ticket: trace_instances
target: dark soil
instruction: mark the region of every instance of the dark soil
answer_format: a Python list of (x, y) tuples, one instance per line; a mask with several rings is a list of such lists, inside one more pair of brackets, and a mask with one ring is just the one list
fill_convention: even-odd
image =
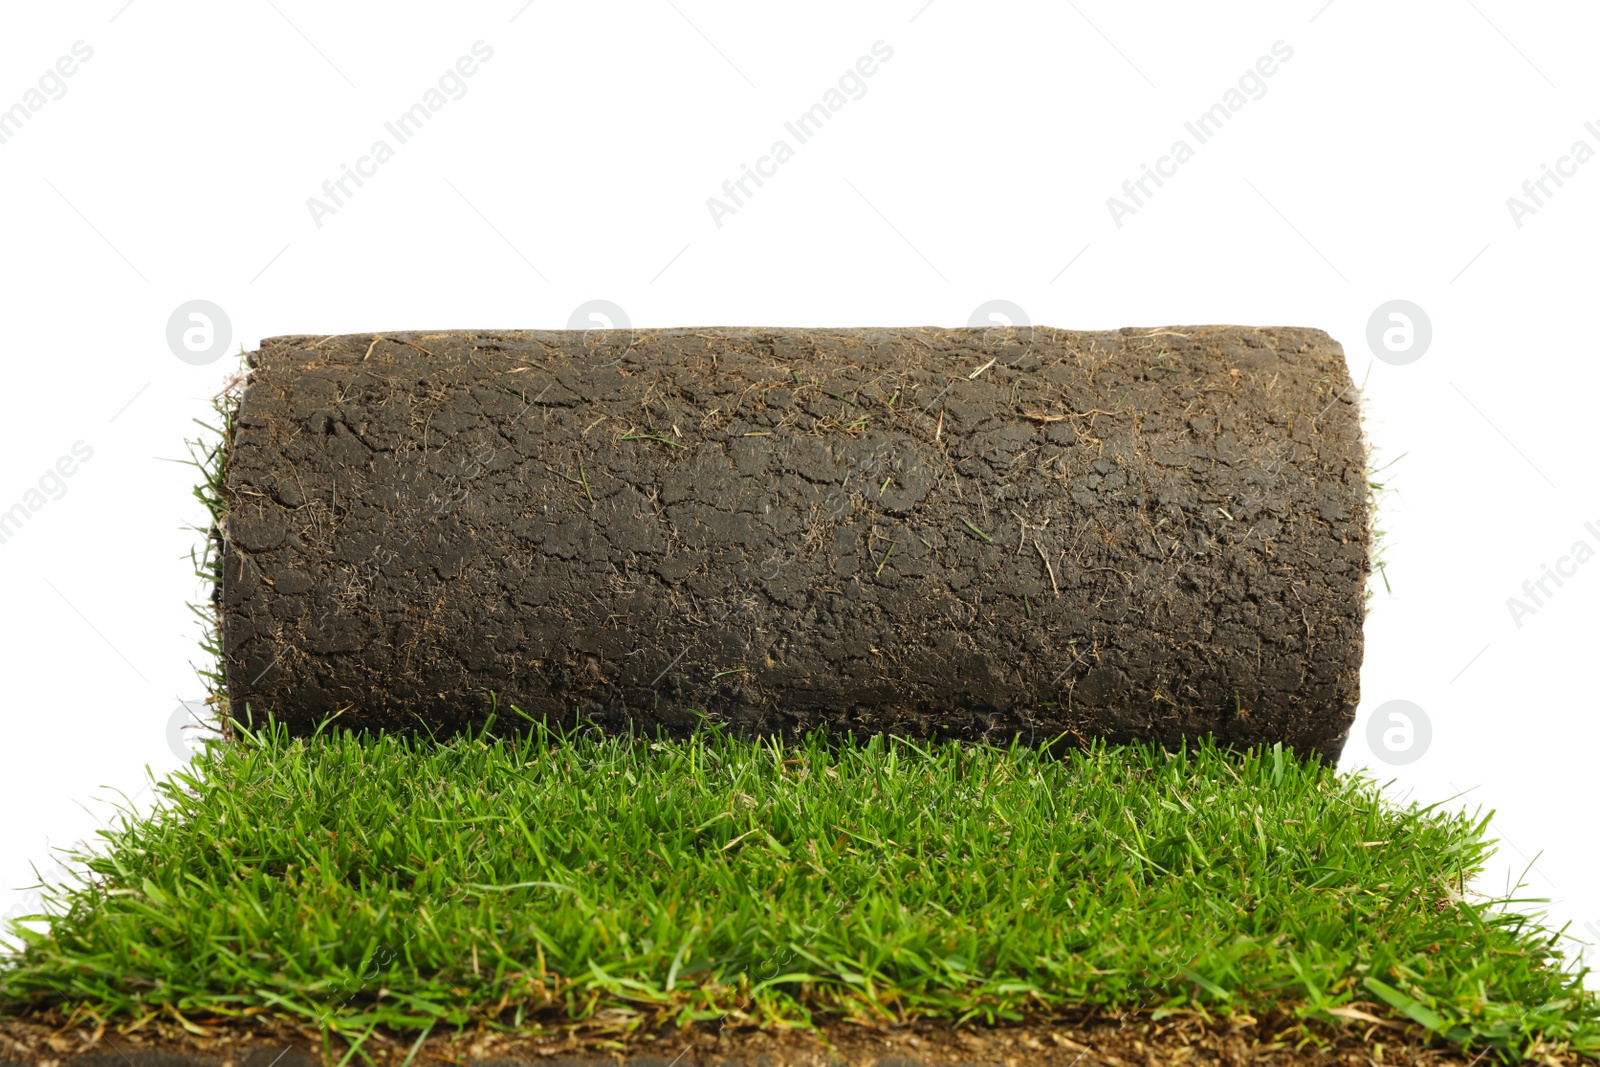
[[(686, 1030), (673, 1027), (620, 1039), (596, 1030), (556, 1028), (542, 1036), (512, 1035), (481, 1030), (431, 1036), (416, 1050), (413, 1067), (474, 1064), (502, 1067), (593, 1067), (625, 1063), (631, 1067), (778, 1067), (960, 1065), (1007, 1067), (1130, 1067), (1270, 1065), (1274, 1067), (1478, 1067), (1499, 1062), (1486, 1053), (1430, 1044), (1421, 1028), (1373, 1018), (1353, 1019), (1340, 1029), (1319, 1029), (1320, 1045), (1296, 1036), (1285, 1019), (1278, 1024), (1247, 1018), (1209, 1022), (1188, 1014), (1153, 1021), (1144, 1015), (1089, 1016), (988, 1027), (923, 1022), (900, 1026), (826, 1021), (816, 1030), (766, 1030), (707, 1023)], [(190, 1033), (173, 1022), (151, 1023), (131, 1033), (115, 1029), (61, 1028), (0, 1018), (0, 1067), (335, 1067), (350, 1049), (346, 1042), (333, 1038), (327, 1056), (317, 1031), (263, 1023), (203, 1027), (205, 1034)], [(374, 1033), (347, 1062), (360, 1066), (363, 1054), (379, 1067), (399, 1067), (411, 1052), (416, 1036)], [(1551, 1055), (1544, 1064), (1595, 1064), (1583, 1058)]]
[(1178, 740), (1209, 734), (1240, 745), (1277, 741), (1336, 760), (1356, 711), (1369, 548), (1366, 465), (1356, 399), (1339, 344), (1317, 329), (1177, 327), (1099, 332), (1023, 329), (497, 331), (271, 338), (253, 355), (227, 468), (222, 630), (232, 715), (274, 716), (304, 733), (338, 710), (346, 726), (455, 732), (513, 704), (534, 717), (620, 729), (688, 731), (701, 712), (741, 730), (792, 735), (814, 728), (992, 740)]

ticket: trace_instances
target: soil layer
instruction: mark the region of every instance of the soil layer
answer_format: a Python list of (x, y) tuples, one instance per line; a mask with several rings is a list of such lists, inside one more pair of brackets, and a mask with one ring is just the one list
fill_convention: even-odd
[(220, 609), (231, 714), (276, 718), (305, 733), (337, 711), (343, 726), (456, 732), (497, 713), (621, 729), (689, 731), (702, 714), (740, 730), (791, 735), (815, 728), (991, 740), (1179, 740), (1209, 734), (1240, 745), (1277, 742), (1336, 760), (1356, 711), (1369, 550), (1366, 462), (1357, 401), (1339, 344), (1319, 330), (1292, 328), (1175, 327), (1094, 332), (1046, 329), (679, 329), (655, 331), (465, 331), (270, 338), (252, 355), (227, 461)]
[[(1471, 1052), (1430, 1042), (1421, 1027), (1367, 1016), (1337, 1028), (1318, 1027), (1318, 1043), (1299, 1036), (1287, 1022), (1243, 1018), (1209, 1022), (1188, 1014), (1154, 1020), (1139, 1014), (1084, 1017), (1035, 1020), (992, 1027), (921, 1022), (899, 1025), (822, 1021), (816, 1030), (777, 1030), (711, 1023), (633, 1033), (621, 1040), (602, 1031), (562, 1027), (537, 1035), (475, 1030), (426, 1037), (375, 1032), (352, 1053), (348, 1044), (336, 1037), (325, 1050), (317, 1031), (265, 1023), (208, 1025), (197, 1035), (172, 1022), (151, 1023), (131, 1033), (113, 1028), (58, 1027), (0, 1018), (0, 1067), (336, 1067), (341, 1063), (399, 1067), (410, 1057), (409, 1067), (711, 1067), (1158, 1067), (1246, 1067), (1482, 1067), (1502, 1061), (1482, 1049)], [(1534, 1057), (1549, 1067), (1596, 1064), (1592, 1059), (1566, 1055)]]

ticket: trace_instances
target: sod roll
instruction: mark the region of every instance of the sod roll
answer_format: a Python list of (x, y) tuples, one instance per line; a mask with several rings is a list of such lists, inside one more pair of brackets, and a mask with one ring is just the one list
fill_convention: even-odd
[(226, 458), (220, 610), (230, 714), (308, 732), (336, 712), (340, 726), (454, 732), (496, 716), (497, 729), (535, 719), (641, 732), (689, 730), (704, 716), (740, 730), (787, 735), (813, 728), (1034, 742), (1218, 739), (1240, 745), (1276, 742), (1335, 760), (1356, 712), (1369, 548), (1366, 460), (1356, 397), (1338, 344), (1321, 331), (1295, 328), (1173, 327), (1094, 332), (1047, 329), (677, 329), (653, 331), (457, 331), (270, 338), (251, 356)]

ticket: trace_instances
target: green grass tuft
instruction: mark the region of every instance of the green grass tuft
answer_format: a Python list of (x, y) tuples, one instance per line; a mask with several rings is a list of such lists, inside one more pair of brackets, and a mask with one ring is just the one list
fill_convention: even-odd
[(306, 741), (240, 728), (237, 741), (215, 743), (188, 768), (159, 784), (159, 810), (106, 831), (83, 884), (55, 894), (45, 929), (23, 931), (20, 953), (0, 963), (0, 1006), (126, 1020), (157, 1014), (203, 1020), (265, 1011), (351, 1036), (376, 1025), (409, 1032), (440, 1024), (526, 1026), (570, 1018), (739, 1018), (804, 1021), (814, 1013), (995, 1020), (1071, 1006), (1259, 1013), (1275, 1006), (1329, 1022), (1352, 1010), (1413, 1019), (1455, 1042), (1507, 1051), (1600, 1050), (1600, 1003), (1562, 959), (1552, 930), (1463, 889), (1490, 852), (1486, 819), (1388, 803), (1372, 781), (1301, 763), (1277, 748), (1245, 754), (1104, 747), (1059, 758), (1037, 749), (810, 738), (796, 747), (705, 732), (687, 741), (526, 735), (435, 740), (329, 732)]
[(224, 544), (223, 523), (226, 508), (224, 493), (227, 466), (240, 398), (245, 380), (244, 351), (240, 350), (241, 367), (210, 401), (214, 423), (197, 418), (192, 421), (201, 429), (197, 437), (184, 440), (190, 457), (185, 462), (198, 470), (201, 480), (192, 488), (192, 496), (206, 508), (207, 525), (191, 527), (201, 538), (190, 554), (196, 577), (208, 583), (208, 597), (204, 603), (187, 605), (202, 624), (200, 643), (206, 664), (195, 669), (206, 690), (205, 701), (220, 724), (228, 724), (226, 686), (222, 668), (222, 642), (220, 628), (220, 606)]

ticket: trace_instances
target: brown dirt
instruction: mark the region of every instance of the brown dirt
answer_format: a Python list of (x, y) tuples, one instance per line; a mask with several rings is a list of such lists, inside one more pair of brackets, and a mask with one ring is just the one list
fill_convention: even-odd
[[(626, 1064), (632, 1067), (824, 1067), (904, 1067), (941, 1065), (1071, 1067), (1242, 1067), (1255, 1064), (1280, 1067), (1481, 1067), (1498, 1062), (1489, 1054), (1430, 1044), (1420, 1028), (1374, 1017), (1319, 1031), (1320, 1045), (1297, 1036), (1292, 1026), (1247, 1018), (1209, 1023), (1189, 1014), (1154, 1021), (1143, 1015), (1089, 1016), (988, 1027), (921, 1022), (901, 1027), (827, 1021), (817, 1030), (774, 1031), (712, 1024), (633, 1035), (625, 1040), (575, 1029), (515, 1036), (480, 1030), (429, 1037), (413, 1058), (414, 1067), (475, 1064), (503, 1067), (569, 1067)], [(35, 1022), (0, 1019), (0, 1067), (328, 1067), (341, 1061), (350, 1046), (335, 1038), (327, 1061), (317, 1032), (269, 1024), (209, 1026), (205, 1035), (192, 1034), (171, 1023), (151, 1023), (136, 1031), (61, 1029)], [(416, 1037), (377, 1033), (361, 1049), (379, 1067), (400, 1067)], [(1544, 1055), (1539, 1062), (1595, 1066), (1592, 1059)]]
[(1369, 547), (1365, 458), (1356, 400), (1339, 344), (1317, 329), (1177, 326), (1153, 330), (956, 329), (465, 332), (271, 338), (253, 355), (227, 471), (222, 630), (232, 714), (271, 712), (301, 733), (341, 708), (349, 727), (459, 729), (485, 720), (492, 700), (559, 723), (592, 722), (610, 730), (691, 729), (699, 710), (742, 731), (793, 735), (816, 727), (1001, 741), (1218, 739), (1243, 745), (1277, 741), (1336, 760), (1356, 711)]

